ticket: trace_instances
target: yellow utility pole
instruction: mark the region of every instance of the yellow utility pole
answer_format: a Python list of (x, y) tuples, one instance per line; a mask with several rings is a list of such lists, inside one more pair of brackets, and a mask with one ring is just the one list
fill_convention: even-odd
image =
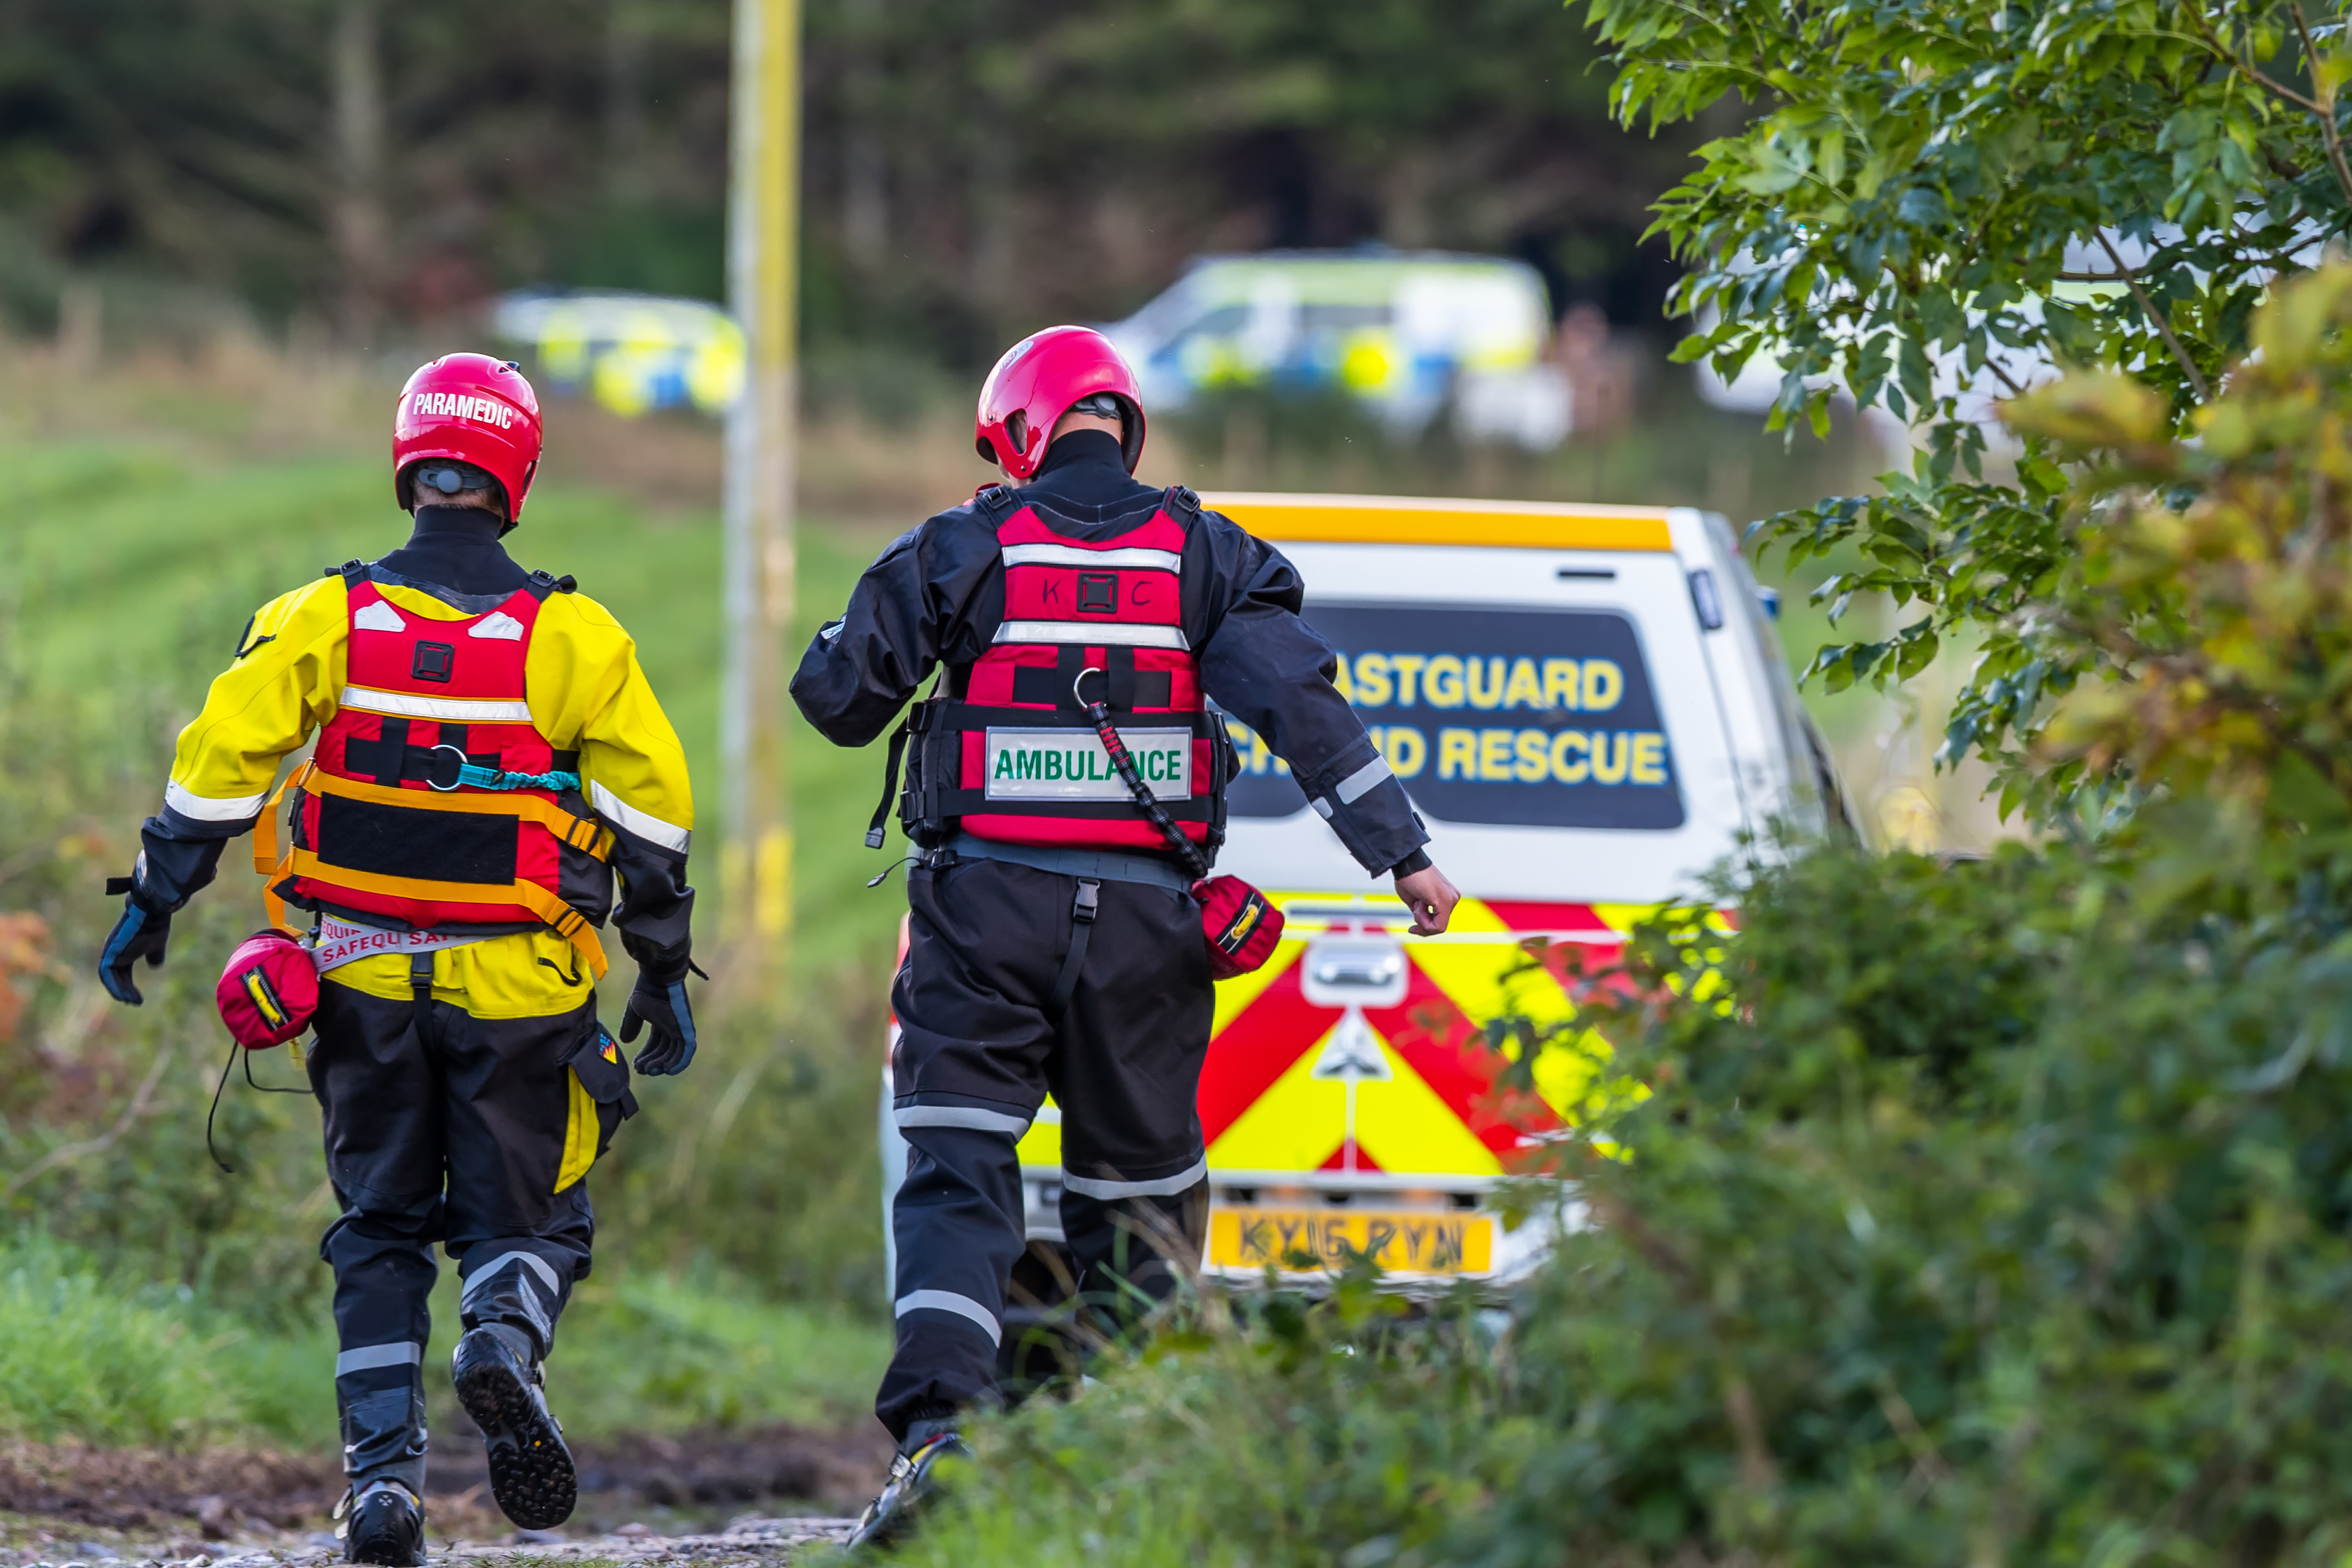
[(720, 739), (723, 780), (721, 879), (726, 934), (743, 997), (781, 1004), (790, 966), (793, 911), (790, 771), (783, 703), (795, 593), (794, 501), (797, 418), (797, 276), (801, 18), (798, 0), (734, 0), (729, 257), (730, 304), (746, 340), (748, 371), (743, 394), (728, 418), (724, 500), (726, 648)]

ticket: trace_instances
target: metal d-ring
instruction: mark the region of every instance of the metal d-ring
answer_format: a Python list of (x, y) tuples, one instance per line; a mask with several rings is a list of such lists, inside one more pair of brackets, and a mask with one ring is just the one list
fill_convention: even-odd
[(451, 752), (458, 758), (459, 773), (450, 784), (444, 785), (436, 783), (428, 771), (425, 780), (430, 789), (442, 793), (453, 792), (463, 786), (462, 771), (467, 764), (467, 757), (462, 749), (453, 744), (442, 743), (429, 748), (428, 756), (445, 751)]
[(1098, 668), (1089, 666), (1081, 669), (1073, 680), (1073, 695), (1079, 707), (1084, 708), (1088, 705), (1080, 689), (1084, 679), (1089, 675), (1103, 675), (1108, 682), (1107, 672)]

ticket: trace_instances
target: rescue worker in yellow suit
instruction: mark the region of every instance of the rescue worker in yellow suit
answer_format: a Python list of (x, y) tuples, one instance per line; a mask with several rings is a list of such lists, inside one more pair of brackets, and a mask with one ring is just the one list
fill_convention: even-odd
[[(519, 518), (541, 454), (537, 401), (514, 364), (457, 353), (423, 366), (402, 392), (394, 439), (395, 495), (415, 518), (408, 544), (370, 564), (354, 561), (261, 608), (178, 746), (162, 811), (146, 822), (123, 912), (100, 961), (108, 991), (136, 1006), (135, 963), (162, 963), (172, 914), (211, 880), (225, 844), (251, 828), (273, 899), (312, 912), (320, 996), (307, 1070), (322, 1108), (328, 1171), (341, 1210), (320, 1246), (335, 1274), (348, 1562), (421, 1565), (426, 1436), (421, 1379), (437, 1242), (457, 1261), (464, 1288), (453, 1373), (461, 1403), (486, 1436), (494, 1495), (518, 1526), (547, 1529), (569, 1517), (577, 1492), (573, 1464), (543, 1396), (541, 1365), (572, 1284), (588, 1274), (594, 1221), (583, 1178), (635, 1105), (622, 1053), (597, 1021), (594, 990), (606, 964), (595, 929), (610, 921), (639, 970), (619, 1037), (652, 1031), (635, 1066), (649, 1076), (682, 1071), (697, 1047), (687, 994), (693, 895), (685, 876), (693, 805), (684, 755), (622, 626), (567, 579), (523, 571), (499, 542)], [(281, 760), (317, 735), (315, 753), (271, 796)], [(293, 803), (280, 851), (279, 797)]]

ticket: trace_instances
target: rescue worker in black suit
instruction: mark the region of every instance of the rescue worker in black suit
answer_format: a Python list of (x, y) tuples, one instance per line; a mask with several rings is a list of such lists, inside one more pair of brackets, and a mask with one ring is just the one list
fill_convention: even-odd
[(906, 1527), (940, 1458), (962, 1452), (957, 1413), (992, 1397), (1007, 1276), (1026, 1245), (1016, 1145), (1050, 1090), (1062, 1114), (1064, 1224), (1082, 1300), (1111, 1305), (1165, 1298), (1202, 1245), (1208, 1180), (1195, 1099), (1213, 1014), (1211, 976), (1190, 876), (1107, 767), (1081, 702), (1102, 700), (1184, 837), (1211, 853), (1221, 837), (1228, 752), (1220, 708), (1264, 737), (1348, 849), (1372, 876), (1391, 876), (1422, 935), (1444, 931), (1459, 895), (1425, 854), (1426, 832), (1348, 701), (1333, 688), (1335, 653), (1300, 616), (1304, 584), (1283, 555), (1175, 488), (1163, 492), (1132, 479), (1146, 429), (1138, 385), (1112, 346), (1094, 331), (1063, 326), (1023, 341), (1002, 358), (982, 392), (975, 441), (1006, 482), (929, 520), (887, 547), (808, 648), (790, 689), (809, 722), (839, 745), (865, 745), (880, 736), (937, 667), (946, 673), (903, 733), (908, 778), (900, 812), (923, 855), (908, 877), (910, 949), (896, 982), (895, 1121), (909, 1145), (908, 1173), (895, 1200), (897, 1348), (876, 1405), (901, 1450), (856, 1541), (886, 1542)]

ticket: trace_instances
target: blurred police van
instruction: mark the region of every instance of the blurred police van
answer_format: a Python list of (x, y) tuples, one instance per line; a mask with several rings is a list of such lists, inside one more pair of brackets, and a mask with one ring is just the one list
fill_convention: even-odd
[(1233, 387), (1264, 387), (1279, 394), (1334, 390), (1357, 397), (1401, 436), (1417, 434), (1447, 405), (1465, 438), (1511, 441), (1536, 450), (1557, 446), (1573, 423), (1570, 389), (1556, 367), (1540, 362), (1552, 325), (1546, 288), (1534, 268), (1506, 258), (1372, 248), (1346, 251), (1285, 251), (1197, 258), (1176, 283), (1127, 320), (1102, 328), (1137, 374), (1148, 408), (1178, 409), (1202, 394)]
[[(1533, 1268), (1549, 1238), (1538, 1226), (1507, 1229), (1491, 1202), (1496, 1187), (1546, 1141), (1574, 1132), (1568, 1113), (1596, 1064), (1571, 1051), (1547, 1052), (1534, 1074), (1542, 1102), (1500, 1116), (1483, 1025), (1507, 1013), (1556, 1021), (1570, 1012), (1570, 952), (1591, 973), (1614, 958), (1634, 921), (1661, 904), (1699, 891), (1699, 877), (1756, 834), (1851, 832), (1832, 763), (1780, 658), (1770, 609), (1721, 517), (1692, 510), (1338, 496), (1207, 494), (1202, 502), (1284, 550), (1309, 585), (1305, 616), (1339, 651), (1338, 679), (1428, 826), (1433, 858), (1465, 893), (1445, 935), (1418, 939), (1387, 880), (1370, 883), (1260, 739), (1229, 720), (1242, 759), (1219, 866), (1266, 889), (1287, 917), (1278, 952), (1258, 972), (1220, 984), (1198, 1105), (1213, 1190), (1203, 1269), (1230, 1281), (1313, 1273), (1369, 1254), (1395, 1286), (1417, 1289), (1469, 1279), (1504, 1286)], [(1060, 1114), (1049, 1102), (1019, 1146), (1031, 1249), (1015, 1271), (1011, 1326), (1056, 1298)], [(887, 1187), (894, 1191), (904, 1168), (886, 1066), (880, 1115)]]

